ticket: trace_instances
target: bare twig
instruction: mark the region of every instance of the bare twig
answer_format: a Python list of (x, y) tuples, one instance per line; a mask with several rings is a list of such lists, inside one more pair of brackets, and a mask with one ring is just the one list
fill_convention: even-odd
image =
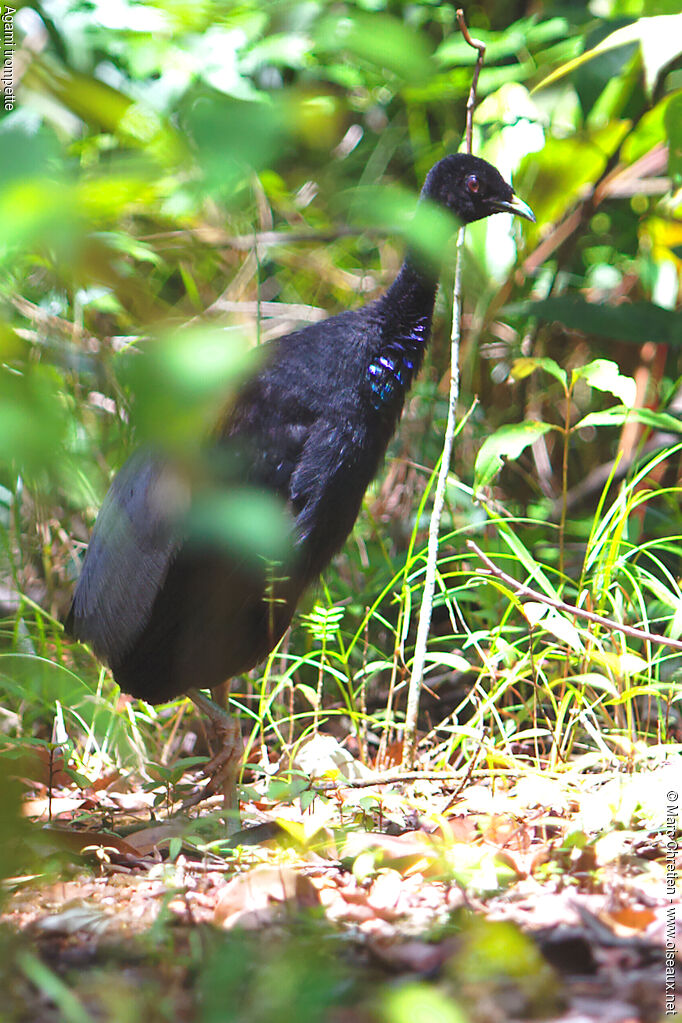
[(327, 231), (282, 231), (270, 230), (235, 236), (213, 226), (204, 226), (195, 228), (151, 233), (141, 236), (140, 240), (146, 242), (176, 242), (184, 244), (193, 240), (208, 246), (223, 248), (233, 248), (241, 250), (249, 250), (255, 247), (261, 249), (276, 245), (286, 245), (298, 243), (318, 243), (334, 241), (343, 238), (367, 233), (373, 236), (382, 236), (388, 231), (343, 225)]
[(485, 52), (485, 44), (471, 37), (467, 27), (463, 9), (458, 9), (456, 13), (459, 28), (467, 44), (478, 51), (478, 55), (472, 77), (472, 81), (466, 107), (466, 148), (468, 153), (472, 153), (473, 114), (476, 100), (477, 86), (480, 73), (483, 64)]
[[(404, 737), (403, 761), (410, 768), (414, 767), (416, 748), (416, 730), (420, 696), (423, 678), (428, 637), (430, 628), (437, 569), (439, 534), (456, 425), (456, 416), (459, 391), (459, 348), (461, 333), (461, 278), (462, 252), (465, 233), (465, 228), (461, 225), (457, 237), (451, 344), (451, 373), (447, 424), (430, 522), (424, 588), (421, 604), (412, 671), (408, 693)], [(485, 45), (470, 38), (462, 10), (457, 10), (458, 24), (467, 43), (479, 51), (467, 104), (466, 121), (466, 149), (471, 154), (473, 115), (476, 98), (476, 86), (484, 57)]]
[(391, 772), (371, 778), (351, 779), (342, 779), (331, 781), (323, 781), (313, 780), (311, 787), (317, 791), (326, 792), (346, 788), (362, 788), (413, 781), (438, 781), (454, 783), (459, 783), (458, 792), (462, 789), (461, 781), (468, 782), (472, 776), (481, 777), (494, 777), (498, 776), (515, 777), (522, 773), (522, 767), (510, 768), (478, 769), (474, 765), (473, 769), (469, 768), (463, 773), (459, 771), (421, 771)]
[(490, 574), (510, 587), (518, 596), (528, 598), (547, 605), (572, 616), (581, 618), (603, 627), (612, 632), (619, 632), (632, 638), (682, 651), (682, 641), (675, 640), (634, 627), (621, 624), (596, 613), (552, 598), (519, 582), (499, 568), (494, 562), (483, 553), (473, 541), (469, 540), (466, 546), (480, 558)]

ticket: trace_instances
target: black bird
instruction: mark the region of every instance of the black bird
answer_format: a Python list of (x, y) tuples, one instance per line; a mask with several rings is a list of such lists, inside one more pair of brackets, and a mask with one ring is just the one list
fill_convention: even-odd
[[(301, 595), (340, 548), (353, 527), (366, 488), (379, 469), (401, 413), (407, 391), (420, 368), (430, 333), (439, 272), (426, 266), (414, 252), (408, 254), (396, 279), (383, 296), (358, 310), (341, 313), (263, 346), (260, 367), (241, 389), (208, 448), (222, 466), (216, 471), (224, 486), (254, 489), (282, 499), (292, 526), (290, 552), (275, 569), (263, 558), (246, 557), (210, 539), (197, 537), (191, 526), (193, 501), (176, 469), (160, 455), (141, 451), (132, 456), (115, 477), (98, 516), (66, 624), (67, 632), (90, 644), (97, 656), (108, 664), (122, 690), (154, 704), (187, 694), (214, 717), (217, 706), (195, 690), (213, 689), (264, 659), (288, 627)], [(534, 221), (534, 215), (494, 167), (478, 157), (458, 153), (442, 159), (430, 170), (420, 196), (449, 210), (463, 224), (503, 211)], [(228, 725), (224, 770), (226, 802), (233, 801), (239, 732)]]

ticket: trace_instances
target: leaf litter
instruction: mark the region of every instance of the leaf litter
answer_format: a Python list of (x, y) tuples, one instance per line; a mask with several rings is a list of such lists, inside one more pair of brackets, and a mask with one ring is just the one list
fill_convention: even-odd
[[(352, 977), (319, 1018), (332, 1021), (399, 1020), (401, 1009), (393, 1007), (396, 981), (414, 986), (404, 1004), (434, 997), (464, 1021), (547, 1019), (558, 1023), (656, 1021), (663, 1010), (663, 951), (670, 934), (670, 895), (666, 885), (665, 794), (682, 788), (679, 769), (670, 765), (637, 774), (566, 772), (474, 777), (460, 792), (458, 778), (356, 786), (352, 782), (369, 776), (339, 756), (326, 736), (327, 766), (314, 774), (338, 787), (319, 792), (309, 774), (309, 748), (290, 785), (265, 779), (245, 787), (243, 843), (227, 844), (215, 809), (203, 806), (195, 818), (158, 816), (149, 793), (128, 793), (123, 807), (117, 782), (81, 793), (72, 786), (51, 793), (52, 821), (47, 828), (48, 800), (36, 789), (24, 806), (33, 823), (29, 841), (48, 863), (7, 881), (0, 932), (13, 935), (40, 966), (23, 970), (22, 998), (48, 1002), (39, 1019), (65, 1019), (58, 995), (62, 983), (94, 1017), (114, 1020), (91, 977), (125, 969), (149, 988), (166, 992), (149, 1019), (202, 1019), (201, 980), (211, 976), (203, 952), (206, 932), (229, 944), (250, 934), (268, 950), (244, 967), (256, 985), (278, 964), (281, 947), (300, 956), (304, 990), (313, 980), (305, 971), (308, 930), (320, 929), (322, 946), (333, 949)], [(173, 966), (171, 986), (149, 940), (161, 936)], [(257, 1023), (260, 1009), (251, 1008), (224, 1018)], [(56, 978), (57, 988), (35, 980), (46, 963)], [(196, 993), (187, 993), (198, 973)]]

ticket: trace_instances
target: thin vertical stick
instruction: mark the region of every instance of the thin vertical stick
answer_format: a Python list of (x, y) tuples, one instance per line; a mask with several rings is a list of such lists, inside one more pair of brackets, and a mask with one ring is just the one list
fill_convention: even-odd
[(483, 63), (485, 52), (485, 44), (478, 40), (474, 39), (470, 36), (462, 9), (458, 9), (456, 13), (458, 25), (465, 40), (470, 46), (478, 51), (478, 55), (472, 77), (472, 81), (466, 107), (466, 123), (465, 136), (467, 153), (472, 154), (473, 115), (475, 106), (478, 81)]
[[(461, 333), (461, 279), (462, 251), (466, 228), (461, 225), (457, 236), (451, 343), (451, 373), (447, 424), (438, 478), (430, 522), (424, 588), (419, 618), (412, 672), (408, 694), (403, 749), (403, 762), (409, 770), (414, 768), (416, 748), (416, 728), (436, 581), (440, 525), (444, 504), (456, 425), (456, 413), (459, 394), (459, 349)], [(472, 146), (473, 118), (478, 80), (484, 57), (485, 45), (470, 36), (464, 18), (464, 13), (460, 8), (457, 12), (458, 25), (467, 43), (477, 50), (478, 54), (466, 107), (466, 124), (465, 135), (467, 152), (471, 154)]]

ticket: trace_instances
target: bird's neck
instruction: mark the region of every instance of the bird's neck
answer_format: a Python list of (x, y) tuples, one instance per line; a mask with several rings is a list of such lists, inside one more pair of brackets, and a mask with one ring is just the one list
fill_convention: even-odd
[(384, 300), (400, 314), (409, 317), (413, 315), (421, 316), (426, 312), (432, 313), (438, 284), (438, 271), (431, 272), (427, 271), (417, 256), (413, 253), (408, 251), (398, 275), (384, 296)]
[(372, 352), (367, 371), (372, 403), (377, 410), (384, 410), (399, 414), (405, 395), (421, 366), (427, 344), (430, 338), (433, 312), (438, 281), (419, 270), (417, 262), (408, 255), (396, 279), (377, 304), (381, 324), (380, 343)]
[(418, 268), (417, 262), (408, 254), (397, 277), (380, 301), (386, 324), (384, 335), (388, 344), (412, 353), (421, 358), (430, 337), (434, 306), (438, 283), (436, 276), (429, 276)]

